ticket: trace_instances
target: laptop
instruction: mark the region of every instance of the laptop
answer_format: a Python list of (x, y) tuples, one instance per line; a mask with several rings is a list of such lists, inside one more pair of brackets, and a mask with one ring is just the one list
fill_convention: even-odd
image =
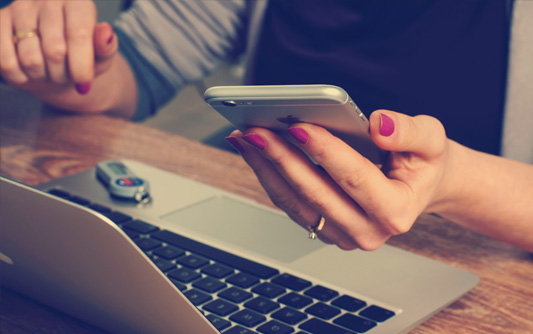
[(112, 333), (277, 333), (345, 334), (352, 333), (406, 333), (478, 285), (478, 277), (461, 269), (387, 245), (373, 252), (346, 251), (307, 238), (308, 233), (280, 212), (229, 192), (135, 161), (122, 160), (135, 174), (149, 181), (152, 201), (142, 204), (113, 198), (97, 178), (94, 168), (32, 188), (4, 178), (0, 178), (0, 281), (3, 285)]

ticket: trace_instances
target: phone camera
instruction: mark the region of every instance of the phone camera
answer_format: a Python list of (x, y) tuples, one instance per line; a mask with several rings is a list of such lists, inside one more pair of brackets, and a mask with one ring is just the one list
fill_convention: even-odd
[(237, 102), (233, 101), (229, 100), (231, 101), (222, 101), (222, 103), (224, 106), (233, 107), (237, 106)]

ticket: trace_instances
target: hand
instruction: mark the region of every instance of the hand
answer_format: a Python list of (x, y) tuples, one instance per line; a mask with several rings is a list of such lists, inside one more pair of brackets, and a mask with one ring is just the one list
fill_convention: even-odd
[(117, 52), (118, 42), (111, 26), (106, 23), (97, 24), (97, 13), (94, 3), (89, 0), (82, 1), (56, 0), (51, 1), (43, 0), (28, 1), (17, 0), (0, 11), (0, 74), (9, 84), (38, 94), (56, 93), (75, 88), (79, 94), (88, 94), (94, 77), (110, 69), (112, 59)]
[(294, 124), (288, 131), (298, 145), (323, 168), (317, 167), (301, 151), (274, 133), (262, 128), (250, 128), (244, 135), (237, 130), (227, 139), (241, 154), (253, 170), (274, 203), (304, 228), (315, 227), (321, 215), (326, 219), (324, 227), (318, 236), (323, 242), (335, 244), (342, 249), (348, 250), (358, 248), (365, 250), (375, 250), (392, 236), (407, 232), (421, 213), (435, 208), (439, 202), (447, 169), (449, 142), (440, 121), (428, 116), (411, 117), (390, 111), (382, 110), (373, 113), (370, 118), (371, 137), (380, 148), (391, 152), (382, 170), (323, 128), (309, 124)]

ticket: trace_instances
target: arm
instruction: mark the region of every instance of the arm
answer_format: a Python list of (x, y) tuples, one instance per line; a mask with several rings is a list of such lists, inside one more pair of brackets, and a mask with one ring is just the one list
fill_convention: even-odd
[[(115, 23), (116, 31), (114, 36), (111, 25), (104, 23), (96, 24), (96, 13), (93, 1), (27, 1), (17, 0), (2, 11), (0, 57), (7, 60), (0, 65), (1, 75), (11, 84), (31, 92), (44, 101), (59, 108), (84, 112), (109, 112), (129, 118), (142, 119), (153, 113), (183, 87), (201, 79), (213, 70), (234, 51), (243, 31), (246, 2), (242, 0), (202, 2), (172, 0), (166, 1), (137, 1), (129, 11), (122, 14)], [(25, 38), (15, 45), (12, 41), (13, 30), (21, 24), (26, 27), (39, 29), (39, 38)], [(57, 31), (62, 31), (64, 26), (67, 33), (65, 38)], [(121, 54), (117, 53), (119, 35), (120, 39)], [(29, 44), (31, 53), (25, 51)], [(62, 22), (62, 10), (66, 14)]]
[(533, 250), (533, 166), (520, 163), (474, 151), (447, 139), (443, 127), (436, 119), (426, 116), (410, 117), (389, 111), (377, 111), (370, 116), (372, 139), (382, 148), (391, 152), (386, 166), (381, 170), (324, 129), (310, 124), (294, 124), (288, 133), (295, 137), (297, 144), (324, 168), (317, 168), (298, 150), (270, 131), (259, 128), (249, 129), (244, 136), (239, 132), (234, 132), (229, 140), (242, 154), (247, 163), (251, 166), (274, 203), (303, 227), (314, 226), (321, 215), (327, 220), (319, 236), (324, 242), (337, 244), (342, 249), (360, 248), (371, 251), (383, 244), (390, 236), (407, 232), (422, 212), (434, 212), (472, 229), (528, 250)]
[(427, 209), (438, 213), (446, 218), (471, 229), (533, 252), (533, 166), (504, 158), (475, 151), (453, 142), (450, 145), (451, 170), (443, 185), (442, 193), (447, 195)]

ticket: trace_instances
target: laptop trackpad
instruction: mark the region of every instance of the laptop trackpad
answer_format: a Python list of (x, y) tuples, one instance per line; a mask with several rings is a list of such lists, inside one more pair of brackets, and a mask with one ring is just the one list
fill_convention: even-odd
[(172, 212), (161, 217), (162, 219), (177, 225), (206, 235), (270, 257), (276, 260), (284, 262), (291, 262), (324, 246), (321, 242), (310, 242), (304, 230), (286, 216), (227, 197), (221, 197), (214, 197), (188, 207)]

